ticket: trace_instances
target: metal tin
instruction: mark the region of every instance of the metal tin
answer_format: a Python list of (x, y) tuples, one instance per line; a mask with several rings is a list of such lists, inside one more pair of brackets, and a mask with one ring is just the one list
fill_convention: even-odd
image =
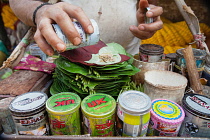
[(79, 96), (77, 94), (69, 92), (62, 92), (52, 96), (47, 100), (46, 104), (46, 108), (47, 110), (50, 123), (50, 128), (52, 136), (53, 135), (80, 135), (81, 133), (80, 114), (79, 110), (81, 102), (81, 100)]
[(85, 134), (89, 134), (92, 136), (106, 137), (107, 136), (114, 136), (114, 127), (115, 119), (116, 103), (115, 99), (111, 96), (106, 94), (98, 93), (87, 96), (87, 97), (84, 98), (81, 104), (81, 108), (83, 115), (83, 126), (84, 132)]
[(164, 99), (156, 99), (152, 101), (151, 117), (148, 129), (147, 135), (150, 136), (177, 136), (178, 132), (179, 132), (180, 128), (185, 116), (185, 112), (183, 110), (181, 106), (180, 106), (176, 103), (170, 100)]
[(147, 131), (148, 125), (150, 118), (151, 100), (147, 95), (142, 92), (133, 90), (128, 90), (130, 91), (126, 91), (119, 95), (119, 100), (118, 105), (117, 114), (119, 118), (123, 123), (122, 134), (124, 136), (134, 136), (132, 137), (141, 136), (145, 136)]
[[(198, 49), (193, 48), (192, 50), (193, 50), (194, 57), (196, 61), (196, 64), (197, 68), (201, 68), (203, 67), (205, 63), (206, 51)], [(180, 49), (179, 48), (176, 52), (177, 56), (176, 63), (178, 66), (186, 68), (186, 62), (183, 55), (182, 51), (184, 48)]]
[(16, 129), (16, 133), (19, 135), (46, 135), (48, 134), (48, 130), (47, 115), (45, 108), (45, 103), (48, 98), (46, 94), (38, 91), (37, 92), (35, 91), (36, 92), (31, 92), (25, 93), (16, 97), (10, 104), (9, 106), (9, 110), (11, 111), (13, 119), (15, 123)]
[(179, 136), (186, 137), (210, 137), (210, 98), (207, 97), (199, 94), (185, 94), (185, 95), (182, 101), (182, 106), (184, 110), (186, 115), (179, 132)]
[(162, 46), (154, 44), (143, 44), (139, 46), (140, 57), (141, 61), (148, 62), (157, 62), (162, 59), (163, 54), (164, 50), (164, 48)]
[(77, 45), (79, 46), (74, 46), (68, 39), (65, 35), (63, 31), (61, 29), (57, 24), (52, 24), (53, 27), (57, 35), (66, 45), (66, 50), (69, 50), (82, 47), (92, 45), (97, 44), (97, 43), (99, 40), (99, 28), (95, 20), (91, 19), (90, 20), (93, 26), (94, 30), (95, 31), (91, 34), (89, 34), (85, 33), (84, 29), (83, 29), (81, 24), (78, 22), (73, 22), (74, 25), (76, 29), (80, 35), (80, 36), (82, 40), (81, 44)]
[(1, 100), (0, 101), (0, 119), (1, 125), (3, 129), (4, 134), (14, 134), (16, 133), (14, 121), (13, 122), (12, 116), (9, 110), (9, 108), (10, 102), (16, 97), (7, 97), (9, 98), (5, 98)]

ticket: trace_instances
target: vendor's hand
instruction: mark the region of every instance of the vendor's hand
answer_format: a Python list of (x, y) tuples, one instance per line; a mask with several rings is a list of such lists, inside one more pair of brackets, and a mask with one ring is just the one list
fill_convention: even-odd
[[(130, 30), (134, 36), (135, 36), (141, 39), (147, 39), (153, 36), (157, 30), (159, 30), (163, 27), (163, 23), (160, 18), (160, 16), (163, 12), (163, 11), (162, 7), (157, 6), (150, 4), (149, 4), (147, 0), (140, 0), (138, 8), (136, 15), (137, 19), (139, 24), (138, 27), (134, 26), (135, 25), (130, 26)], [(145, 14), (144, 12), (146, 7), (150, 7), (150, 9), (151, 10), (147, 11), (146, 16), (150, 18), (153, 18), (154, 22), (153, 23), (145, 24), (144, 15)]]
[(93, 33), (93, 28), (91, 23), (89, 19), (85, 14), (82, 9), (78, 7), (64, 2), (60, 2), (52, 5), (46, 5), (42, 7), (37, 11), (36, 18), (35, 20), (37, 25), (37, 29), (34, 36), (34, 39), (43, 52), (47, 54), (48, 55), (53, 55), (54, 51), (54, 49), (58, 51), (58, 52), (62, 52), (66, 50), (66, 47), (63, 41), (59, 38), (57, 36), (51, 24), (54, 23), (58, 24), (61, 28), (64, 33), (68, 38), (74, 45), (78, 45), (81, 43), (81, 39), (79, 34), (75, 28), (72, 22), (72, 19), (75, 19), (80, 22), (84, 29), (86, 33)]

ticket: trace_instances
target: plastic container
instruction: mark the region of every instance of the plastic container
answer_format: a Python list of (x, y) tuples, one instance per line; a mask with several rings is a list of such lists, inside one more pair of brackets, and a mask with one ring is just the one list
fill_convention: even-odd
[(156, 99), (152, 101), (151, 117), (148, 129), (147, 135), (150, 136), (169, 136), (173, 137), (177, 136), (178, 133), (185, 116), (185, 114), (181, 106), (172, 101), (164, 99)]
[(84, 132), (85, 134), (89, 134), (92, 136), (106, 137), (110, 136), (114, 136), (115, 130), (114, 132), (115, 115), (116, 107), (116, 103), (115, 99), (111, 96), (106, 94), (98, 93), (87, 96), (87, 97), (84, 98), (81, 104), (81, 108), (83, 115), (83, 126)]
[(170, 71), (152, 70), (147, 72), (146, 71), (145, 76), (144, 91), (151, 99), (152, 100), (161, 98), (171, 100), (179, 104), (181, 104), (181, 101), (184, 95), (185, 89), (187, 85), (188, 81), (183, 75)]
[(38, 91), (36, 92), (29, 92), (18, 96), (10, 103), (9, 108), (12, 114), (13, 119), (15, 123), (16, 129), (16, 133), (19, 135), (48, 135), (49, 133), (48, 125), (47, 120), (47, 115), (45, 107), (46, 100), (48, 99), (47, 95), (44, 93)]
[(80, 36), (82, 40), (81, 44), (77, 46), (75, 46), (70, 42), (61, 29), (57, 24), (52, 24), (53, 27), (58, 37), (65, 43), (67, 48), (65, 49), (68, 50), (69, 50), (82, 47), (92, 45), (97, 44), (97, 41), (98, 43), (100, 37), (99, 32), (99, 28), (95, 20), (91, 19), (90, 20), (93, 26), (94, 30), (95, 31), (91, 34), (89, 34), (85, 33), (84, 29), (83, 29), (81, 24), (78, 22), (73, 22), (74, 25), (76, 29), (80, 35)]
[(163, 54), (164, 50), (164, 48), (162, 46), (154, 44), (142, 44), (142, 46), (141, 44), (139, 48), (140, 56), (140, 60), (144, 61), (145, 62), (157, 62), (162, 59)]
[[(131, 136), (135, 137), (140, 136), (146, 136), (148, 125), (150, 119), (151, 99), (145, 94), (139, 91), (131, 90), (127, 91), (126, 91), (119, 95), (119, 99), (117, 111), (117, 115), (122, 122), (122, 136)], [(118, 134), (120, 130), (118, 127)]]
[(179, 136), (184, 137), (204, 137), (209, 138), (210, 136), (210, 98), (207, 97), (199, 94), (185, 94), (185, 95), (182, 101), (182, 108), (184, 109), (186, 116), (179, 132)]
[(48, 115), (50, 122), (50, 126), (51, 134), (54, 135), (80, 135), (81, 133), (81, 124), (79, 108), (80, 108), (81, 100), (79, 96), (77, 94), (69, 92), (63, 92), (54, 95), (49, 98), (46, 103), (46, 110), (47, 108)]
[(10, 102), (16, 97), (9, 97), (7, 98), (1, 99), (0, 102), (0, 121), (1, 125), (0, 127), (2, 126), (4, 134), (14, 134), (16, 133), (14, 121), (13, 122), (12, 116), (9, 110), (9, 108)]

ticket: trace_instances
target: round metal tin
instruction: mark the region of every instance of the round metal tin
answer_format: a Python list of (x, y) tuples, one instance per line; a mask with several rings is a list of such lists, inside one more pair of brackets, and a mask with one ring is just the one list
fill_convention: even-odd
[(119, 97), (119, 103), (121, 107), (126, 113), (138, 116), (141, 115), (145, 114), (149, 112), (151, 108), (151, 100), (145, 93), (138, 91), (132, 90), (128, 90), (130, 91), (126, 91), (122, 93)]

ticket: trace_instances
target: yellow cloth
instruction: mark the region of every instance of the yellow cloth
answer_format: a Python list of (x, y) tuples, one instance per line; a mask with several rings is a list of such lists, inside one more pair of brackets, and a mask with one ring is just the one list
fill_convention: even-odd
[(3, 6), (2, 11), (1, 15), (2, 13), (2, 17), (4, 24), (4, 26), (13, 30), (14, 30), (14, 25), (15, 23), (18, 19), (13, 12), (9, 6), (10, 5), (6, 5), (4, 6)]
[[(142, 40), (141, 44), (155, 44), (160, 45), (164, 47), (164, 53), (166, 54), (171, 53), (175, 53), (177, 49), (184, 48), (188, 46), (190, 42), (191, 43), (194, 42), (193, 36), (185, 21), (178, 22), (174, 23), (169, 20), (165, 19), (166, 18), (161, 18), (164, 24), (162, 29), (157, 31), (154, 36), (148, 39), (144, 40)], [(202, 32), (206, 36), (210, 34), (210, 27), (203, 23), (200, 23), (201, 34)], [(192, 47), (195, 48), (197, 44), (193, 44)]]

